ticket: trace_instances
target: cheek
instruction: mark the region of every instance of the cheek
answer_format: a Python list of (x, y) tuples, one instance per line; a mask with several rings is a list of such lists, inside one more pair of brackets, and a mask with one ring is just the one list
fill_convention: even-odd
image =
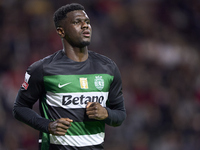
[(71, 37), (72, 36), (76, 34), (77, 33), (77, 29), (73, 26), (67, 26), (65, 29), (65, 31), (66, 35)]
[(77, 37), (77, 35), (76, 31), (71, 29), (71, 30), (66, 31), (66, 37), (70, 38), (68, 39), (73, 39)]
[(76, 38), (80, 36), (80, 33), (78, 29), (74, 28), (73, 28), (69, 31), (71, 36)]

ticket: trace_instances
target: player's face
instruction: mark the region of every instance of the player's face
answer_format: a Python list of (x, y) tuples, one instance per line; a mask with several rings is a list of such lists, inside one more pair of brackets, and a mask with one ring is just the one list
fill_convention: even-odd
[(64, 38), (73, 46), (78, 47), (82, 47), (86, 46), (90, 44), (92, 31), (89, 18), (85, 12), (86, 11), (80, 10), (74, 10), (76, 11), (72, 11), (67, 14), (67, 17), (64, 22), (63, 29), (65, 33), (65, 34)]

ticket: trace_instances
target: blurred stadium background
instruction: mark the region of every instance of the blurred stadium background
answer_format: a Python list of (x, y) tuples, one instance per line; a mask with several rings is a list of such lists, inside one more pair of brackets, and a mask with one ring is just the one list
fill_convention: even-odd
[[(0, 150), (37, 150), (38, 131), (35, 130), (15, 120), (12, 116), (12, 106), (19, 88), (22, 84), (27, 67), (35, 61), (40, 59), (62, 48), (60, 40), (55, 31), (52, 18), (54, 11), (62, 5), (73, 2), (78, 2), (84, 5), (90, 18), (93, 29), (92, 43), (89, 47), (89, 49), (105, 55), (113, 59), (117, 64), (121, 72), (123, 83), (123, 89), (128, 117), (120, 128), (106, 127), (106, 137), (105, 150), (200, 150), (200, 58), (200, 0), (89, 0), (85, 1), (81, 0), (74, 1), (70, 0), (0, 0), (0, 111)], [(33, 108), (38, 111), (37, 104)]]

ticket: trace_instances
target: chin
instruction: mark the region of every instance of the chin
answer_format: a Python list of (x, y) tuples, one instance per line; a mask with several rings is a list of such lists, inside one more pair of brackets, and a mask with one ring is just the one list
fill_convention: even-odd
[(81, 47), (84, 47), (90, 45), (90, 41), (84, 41), (80, 43)]

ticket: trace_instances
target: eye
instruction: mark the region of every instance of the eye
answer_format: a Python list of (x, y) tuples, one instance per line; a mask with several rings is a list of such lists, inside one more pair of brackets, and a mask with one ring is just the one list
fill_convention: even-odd
[(73, 24), (75, 24), (75, 25), (81, 22), (78, 20), (74, 21)]
[(86, 21), (87, 24), (91, 24), (90, 23), (89, 19), (88, 21)]
[(85, 23), (90, 24), (90, 20), (85, 20)]

